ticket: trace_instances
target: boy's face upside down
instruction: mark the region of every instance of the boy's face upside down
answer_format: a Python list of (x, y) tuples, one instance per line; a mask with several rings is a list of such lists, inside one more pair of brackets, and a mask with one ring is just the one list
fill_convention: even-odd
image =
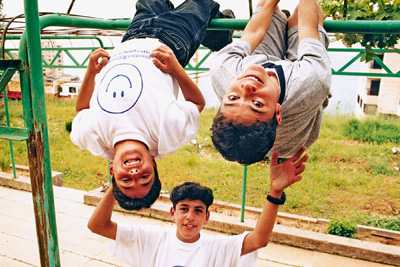
[(260, 65), (251, 65), (238, 77), (231, 83), (222, 101), (220, 110), (226, 118), (231, 119), (249, 126), (256, 121), (267, 121), (272, 118), (276, 111), (278, 123), (279, 125), (281, 118), (281, 107), (278, 103), (280, 90), (278, 78), (273, 70), (266, 69)]
[(117, 143), (115, 146), (115, 153), (114, 160), (110, 165), (110, 173), (114, 178), (119, 189), (129, 198), (143, 198), (148, 194), (154, 182), (155, 176), (154, 167), (156, 167), (156, 163), (153, 157), (149, 155), (147, 147), (142, 142), (127, 140)]

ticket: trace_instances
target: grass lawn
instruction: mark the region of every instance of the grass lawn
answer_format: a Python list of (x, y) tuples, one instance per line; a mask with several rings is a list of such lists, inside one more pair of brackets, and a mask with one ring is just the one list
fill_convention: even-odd
[[(347, 115), (336, 116), (325, 113), (319, 140), (306, 151), (310, 154), (303, 180), (287, 189), (287, 201), (279, 211), (318, 218), (335, 219), (348, 219), (362, 224), (378, 217), (388, 219), (400, 230), (400, 172), (394, 168), (400, 166), (400, 153), (392, 154), (392, 147), (400, 147), (400, 139), (396, 139), (400, 132), (400, 119), (396, 118), (373, 117), (367, 120), (373, 122), (366, 125), (354, 121), (354, 117)], [(223, 159), (212, 145), (209, 129), (216, 109), (206, 109), (202, 113), (200, 129), (194, 142), (180, 148), (176, 154), (168, 155), (157, 163), (164, 190), (171, 191), (173, 187), (185, 181), (197, 181), (212, 188), (216, 199), (241, 204), (243, 166)], [(73, 98), (61, 100), (48, 100), (46, 104), (52, 169), (64, 173), (64, 186), (88, 191), (96, 188), (107, 181), (107, 160), (93, 156), (90, 152), (81, 150), (71, 142), (64, 123), (72, 120), (75, 114)], [(262, 207), (269, 185), (269, 168), (267, 160), (248, 166), (246, 206)], [(12, 126), (18, 127), (23, 125), (21, 101), (9, 101)], [(28, 165), (26, 142), (13, 142), (16, 163), (20, 165)], [(9, 161), (10, 150), (8, 141), (0, 139), (0, 163)], [(378, 136), (386, 130), (380, 123), (389, 124), (389, 142), (387, 138), (376, 140), (363, 137)], [(0, 108), (0, 125), (5, 125), (4, 108)]]

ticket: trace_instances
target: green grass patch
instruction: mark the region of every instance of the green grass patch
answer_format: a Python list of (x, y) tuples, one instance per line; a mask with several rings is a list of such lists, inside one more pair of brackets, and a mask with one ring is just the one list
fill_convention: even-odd
[[(324, 114), (319, 140), (306, 151), (310, 156), (301, 182), (297, 183), (286, 190), (287, 202), (279, 209), (281, 211), (310, 217), (343, 220), (350, 218), (352, 222), (393, 229), (397, 229), (398, 222), (400, 207), (399, 197), (400, 193), (400, 173), (394, 168), (400, 166), (400, 154), (393, 154), (390, 148), (399, 146), (399, 141), (396, 137), (399, 133), (400, 122), (399, 118), (374, 117), (358, 122), (353, 116), (345, 115), (336, 116)], [(242, 196), (243, 166), (237, 163), (224, 160), (214, 147), (210, 137), (210, 128), (217, 109), (205, 109), (201, 114), (201, 123), (199, 131), (194, 141), (180, 148), (176, 154), (166, 156), (157, 162), (163, 190), (170, 192), (174, 186), (186, 181), (197, 181), (212, 188), (216, 199), (233, 203), (240, 204)], [(70, 99), (46, 100), (47, 123), (49, 136), (51, 166), (53, 170), (64, 173), (64, 183), (66, 187), (89, 191), (97, 188), (108, 180), (107, 171), (107, 161), (86, 151), (82, 151), (70, 141), (67, 122), (72, 121), (75, 115), (75, 99)], [(269, 166), (267, 160), (248, 166), (246, 196), (246, 206), (263, 207), (269, 187)], [(23, 126), (22, 108), (21, 101), (9, 101), (12, 126)], [(16, 164), (28, 166), (26, 142), (13, 142)], [(0, 139), (0, 155), (10, 155), (9, 141)], [(5, 126), (4, 109), (0, 109), (0, 124)]]

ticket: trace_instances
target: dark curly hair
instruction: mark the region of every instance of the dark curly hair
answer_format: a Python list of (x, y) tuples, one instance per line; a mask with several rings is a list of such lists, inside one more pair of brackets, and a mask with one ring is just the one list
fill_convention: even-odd
[(242, 164), (249, 165), (260, 161), (264, 159), (266, 155), (272, 147), (275, 141), (277, 124), (276, 113), (269, 121), (257, 121), (251, 125), (245, 125), (234, 120), (225, 118), (222, 112), (219, 110), (214, 118), (211, 130), (212, 132), (212, 140), (214, 145), (224, 158), (230, 161), (236, 161)]
[(205, 186), (200, 185), (199, 183), (191, 182), (186, 182), (182, 184), (175, 187), (172, 191), (170, 195), (170, 199), (173, 204), (175, 210), (177, 203), (185, 199), (195, 200), (199, 200), (203, 202), (206, 206), (206, 211), (208, 211), (209, 206), (212, 204), (214, 199), (212, 190), (209, 188)]
[(161, 183), (159, 177), (158, 172), (156, 167), (154, 167), (154, 182), (149, 192), (145, 197), (141, 198), (129, 198), (119, 189), (117, 185), (114, 177), (112, 178), (113, 190), (113, 194), (118, 203), (123, 209), (130, 210), (135, 210), (139, 211), (143, 208), (148, 208), (156, 201), (160, 194), (161, 188)]

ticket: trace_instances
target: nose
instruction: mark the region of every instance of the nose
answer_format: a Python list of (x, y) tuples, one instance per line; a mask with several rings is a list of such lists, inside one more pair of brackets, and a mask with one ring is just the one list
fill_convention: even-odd
[(134, 175), (139, 173), (141, 171), (138, 169), (131, 169), (129, 172), (130, 175)]
[(194, 219), (194, 211), (189, 210), (189, 212), (187, 214), (187, 220), (191, 221), (192, 220)]
[(241, 89), (246, 93), (254, 93), (256, 90), (256, 86), (250, 81), (246, 81), (241, 84)]

